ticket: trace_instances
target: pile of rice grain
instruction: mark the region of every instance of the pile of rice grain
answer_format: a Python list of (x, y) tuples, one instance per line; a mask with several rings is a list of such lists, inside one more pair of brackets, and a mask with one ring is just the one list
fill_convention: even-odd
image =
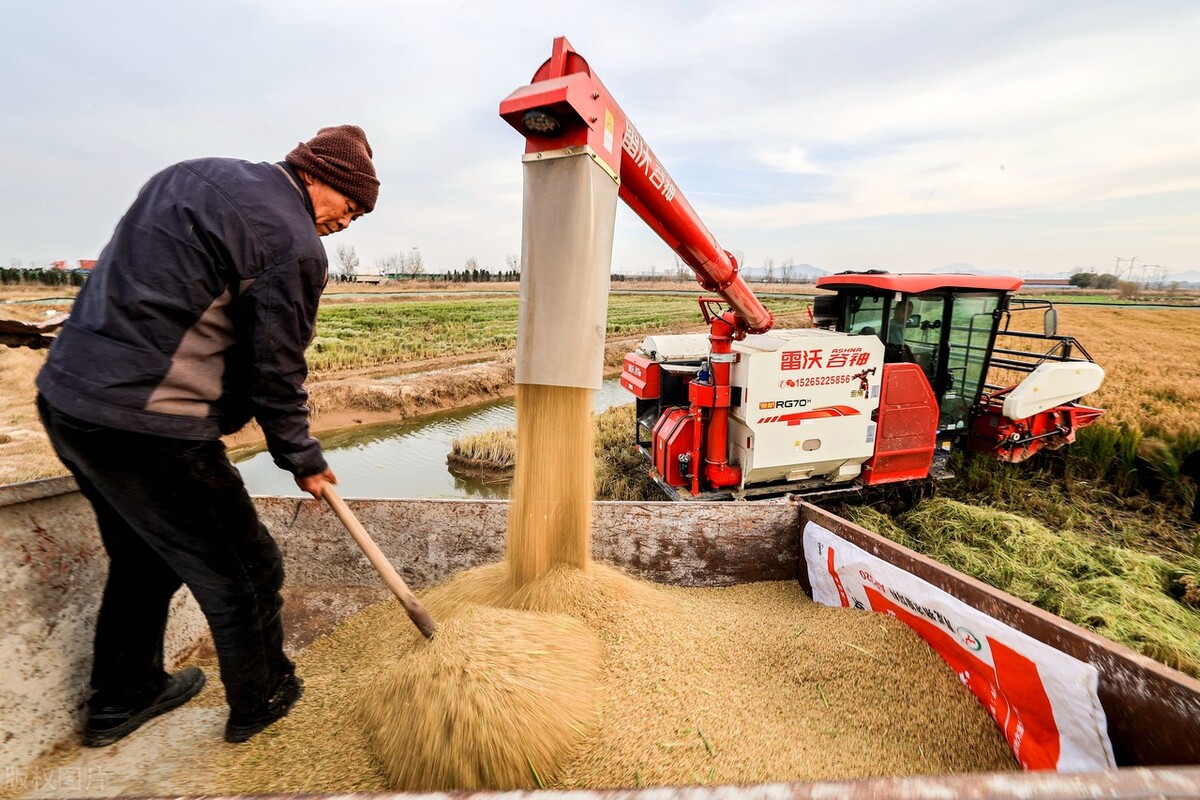
[(391, 786), (414, 792), (449, 789), (535, 788), (543, 775), (556, 775), (594, 721), (594, 692), (600, 665), (600, 644), (595, 634), (575, 619), (561, 615), (521, 613), (474, 605), (441, 625), (433, 641), (413, 646), (377, 684), (371, 684), (360, 694), (357, 711), (373, 751)]
[(600, 666), (600, 647), (595, 633), (573, 618), (499, 609), (528, 606), (535, 601), (516, 601), (513, 591), (533, 597), (552, 568), (584, 575), (590, 558), (590, 513), (593, 491), (591, 389), (521, 384), (516, 388), (518, 425), (516, 471), (507, 538), (508, 570), (485, 590), (462, 588), (454, 602), (432, 612), (440, 625), (434, 640), (411, 647), (393, 668), (367, 687), (359, 698), (358, 711), (371, 747), (394, 789), (417, 791), (534, 788), (559, 775), (568, 757), (592, 727), (595, 685)]
[[(465, 571), (423, 597), (434, 616), (449, 621), (481, 605), (573, 617), (594, 632), (602, 645), (603, 664), (595, 683), (595, 718), (554, 777), (538, 771), (542, 782), (555, 789), (747, 783), (1012, 770), (1018, 768), (994, 723), (939, 657), (907, 627), (885, 615), (814, 605), (794, 582), (753, 584), (722, 589), (689, 589), (652, 585), (595, 563), (586, 571), (559, 568), (531, 586), (516, 588), (507, 578), (507, 564), (496, 564)], [(395, 602), (367, 608), (300, 655), (299, 668), (310, 688), (290, 716), (245, 745), (223, 748), (204, 782), (206, 793), (333, 793), (392, 789), (352, 707), (379, 695), (376, 688), (397, 665), (397, 655), (424, 642)]]

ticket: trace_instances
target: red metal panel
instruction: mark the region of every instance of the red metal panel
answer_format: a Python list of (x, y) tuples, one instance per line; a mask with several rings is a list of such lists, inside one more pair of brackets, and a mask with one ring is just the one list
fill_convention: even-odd
[(693, 443), (693, 426), (695, 422), (688, 409), (677, 407), (670, 410), (663, 415), (655, 426), (652, 437), (654, 452), (654, 467), (669, 486), (686, 486), (690, 482), (681, 472), (679, 464), (679, 456), (691, 452)]
[(868, 288), (912, 294), (950, 288), (1015, 291), (1023, 285), (1023, 280), (1015, 277), (956, 274), (841, 274), (818, 277), (816, 287), (827, 289), (856, 288)]
[(939, 412), (936, 397), (922, 369), (917, 364), (898, 363), (884, 365), (874, 456), (864, 464), (863, 481), (866, 486), (923, 479), (928, 476), (936, 444), (936, 435)]
[(657, 399), (661, 392), (661, 368), (660, 364), (645, 356), (635, 353), (630, 353), (625, 356), (623, 368), (620, 380), (622, 387), (640, 399)]
[(1002, 414), (1006, 390), (990, 398), (974, 422), (967, 446), (974, 451), (985, 452), (1000, 460), (1015, 463), (1024, 461), (1043, 448), (1055, 449), (1075, 441), (1077, 431), (1095, 421), (1104, 414), (1103, 410), (1071, 403), (1060, 405), (1021, 420), (1012, 420)]
[(689, 402), (697, 406), (705, 408), (723, 408), (731, 405), (732, 397), (732, 387), (724, 385), (700, 384), (693, 381), (689, 383)]

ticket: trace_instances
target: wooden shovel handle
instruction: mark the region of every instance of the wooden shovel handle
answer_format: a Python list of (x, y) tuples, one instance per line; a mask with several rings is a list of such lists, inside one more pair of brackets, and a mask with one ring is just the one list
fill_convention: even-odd
[(323, 490), (324, 498), (388, 587), (397, 598), (414, 624), (427, 639), (432, 638), (436, 630), (436, 624), (431, 616), (394, 568), (350, 509), (331, 485), (326, 483)]

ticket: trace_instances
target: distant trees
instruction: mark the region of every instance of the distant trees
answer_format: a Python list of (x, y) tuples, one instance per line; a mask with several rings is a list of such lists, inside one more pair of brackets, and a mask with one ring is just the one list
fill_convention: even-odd
[[(0, 268), (0, 285), (14, 285), (27, 284), (51, 286), (82, 286), (88, 277), (88, 272), (81, 270), (67, 270), (48, 268), (11, 266), (7, 268)], [(19, 260), (15, 259), (12, 263), (20, 264)]]
[(795, 265), (793, 259), (789, 257), (790, 258), (785, 259), (780, 266), (780, 273), (781, 281), (786, 284), (790, 284), (792, 281), (792, 277), (795, 271)]
[(1117, 288), (1118, 283), (1118, 279), (1116, 275), (1109, 273), (1100, 274), (1089, 272), (1082, 272), (1071, 275), (1068, 280), (1070, 284), (1079, 288), (1110, 289)]
[(379, 274), (388, 276), (394, 279), (413, 279), (425, 274), (423, 258), (418, 248), (413, 247), (408, 254), (392, 253), (376, 259), (375, 266)]
[(685, 282), (692, 279), (693, 273), (691, 269), (677, 254), (674, 259), (674, 280), (681, 282)]
[(516, 282), (520, 280), (520, 272), (513, 270), (498, 271), (494, 272), (486, 268), (477, 267), (469, 270), (453, 271), (446, 273), (445, 280), (451, 282), (465, 283), (474, 282)]
[(425, 274), (423, 258), (418, 248), (414, 246), (410, 251), (403, 261), (402, 269), (402, 273), (406, 276), (414, 278), (419, 276)]
[(400, 275), (403, 267), (403, 257), (398, 253), (392, 253), (376, 259), (375, 266), (378, 273), (382, 275)]
[(520, 280), (520, 273), (513, 263), (518, 261), (513, 255), (506, 258), (509, 269), (502, 271), (493, 271), (480, 267), (478, 259), (472, 256), (466, 259), (463, 271), (454, 270), (446, 273), (445, 280), (452, 282), (466, 283), (471, 282), (515, 282)]
[(1137, 297), (1142, 287), (1137, 282), (1123, 280), (1117, 282), (1116, 286), (1118, 297), (1125, 299), (1133, 299)]
[(354, 247), (343, 244), (339, 244), (336, 250), (336, 259), (341, 273), (348, 275), (355, 275), (360, 265), (359, 258)]

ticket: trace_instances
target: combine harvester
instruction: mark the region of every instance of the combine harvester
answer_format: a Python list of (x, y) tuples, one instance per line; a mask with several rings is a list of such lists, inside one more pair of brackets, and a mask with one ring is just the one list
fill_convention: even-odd
[[(1023, 282), (1018, 278), (922, 274), (897, 275), (876, 271), (820, 277), (816, 286), (838, 292), (815, 298), (812, 328), (753, 334), (738, 298), (750, 291), (722, 292), (730, 311), (717, 298), (699, 298), (710, 335), (652, 335), (625, 358), (621, 383), (636, 399), (636, 445), (651, 463), (650, 474), (672, 499), (709, 500), (799, 494), (812, 497), (949, 477), (944, 464), (953, 448), (965, 446), (1009, 462), (1023, 461), (1044, 447), (1061, 447), (1104, 412), (1077, 402), (1100, 386), (1105, 374), (1073, 337), (1056, 335), (1055, 310), (1047, 308), (1043, 334), (1008, 331), (1010, 311), (1031, 302), (1011, 297)], [(1019, 383), (1007, 386), (987, 384), (986, 378), (1003, 370), (1028, 373)], [(997, 347), (997, 338), (1045, 344), (1041, 349)]]
[[(1056, 369), (1041, 387), (986, 400), (1000, 414), (994, 427), (980, 413), (984, 356), (995, 359), (995, 329), (1013, 285), (918, 285), (896, 276), (854, 275), (829, 278), (839, 296), (818, 307), (817, 322), (835, 329), (768, 334), (772, 317), (746, 288), (731, 257), (715, 245), (673, 182), (582, 57), (561, 37), (532, 82), (503, 101), (500, 114), (528, 139), (523, 264), (538, 262), (522, 279), (522, 299), (569, 284), (577, 294), (562, 299), (592, 323), (577, 341), (523, 316), (522, 336), (535, 353), (545, 340), (568, 348), (588, 368), (564, 374), (556, 365), (528, 365), (525, 380), (590, 382), (594, 365), (596, 307), (604, 305), (598, 268), (607, 260), (618, 193), (696, 269), (705, 288), (721, 295), (729, 311), (702, 300), (712, 332), (699, 349), (653, 345), (625, 365), (650, 431), (685, 426), (679, 434), (656, 439), (672, 449), (661, 473), (680, 496), (709, 497), (772, 481), (820, 480), (830, 485), (907, 472), (913, 480), (946, 441), (977, 440), (1013, 461), (1036, 444), (1065, 440), (1089, 414), (1063, 398)], [(884, 611), (906, 622), (946, 659), (994, 717), (1027, 772), (731, 787), (619, 789), (571, 794), (608, 800), (853, 797), (1200, 797), (1200, 682), (795, 498), (776, 503), (595, 503), (591, 556), (650, 580), (681, 586), (726, 586), (757, 581), (798, 581), (819, 603)], [(5, 707), (0, 759), (13, 770), (30, 770), (44, 754), (72, 748), (79, 728), (93, 621), (104, 578), (102, 547), (88, 506), (69, 478), (0, 488), (0, 523), (5, 557), (0, 568), (0, 693)], [(288, 577), (285, 612), (293, 650), (301, 647), (368, 603), (385, 599), (371, 565), (347, 542), (337, 519), (318, 501), (262, 496), (255, 503), (284, 554)], [(503, 556), (508, 503), (492, 501), (358, 500), (349, 503), (412, 587), (419, 589)], [(106, 763), (107, 753), (59, 754), (55, 766), (105, 770), (106, 784), (56, 792), (62, 796), (175, 795), (171, 775), (190, 763), (187, 748), (147, 733), (132, 737), (118, 760)], [(177, 597), (167, 642), (168, 662), (179, 663), (208, 638), (199, 610), (186, 592)], [(758, 416), (781, 416), (826, 409), (826, 414), (783, 421), (781, 450), (817, 454), (805, 460), (770, 454)], [(912, 299), (898, 356), (891, 356), (877, 325), (903, 299)], [(853, 435), (863, 440), (832, 458), (820, 452)], [(589, 269), (584, 286), (567, 273), (581, 254)], [(965, 343), (947, 333), (980, 320)], [(1084, 374), (1099, 375), (1084, 362), (1064, 361)], [(970, 296), (971, 318), (955, 313)], [(896, 444), (904, 436), (922, 440), (919, 447)], [(869, 437), (893, 443), (878, 453)], [(1047, 425), (1072, 427), (1047, 437)], [(538, 790), (522, 796), (559, 797)], [(786, 384), (813, 377), (812, 386)], [(185, 706), (176, 715), (205, 712)]]

